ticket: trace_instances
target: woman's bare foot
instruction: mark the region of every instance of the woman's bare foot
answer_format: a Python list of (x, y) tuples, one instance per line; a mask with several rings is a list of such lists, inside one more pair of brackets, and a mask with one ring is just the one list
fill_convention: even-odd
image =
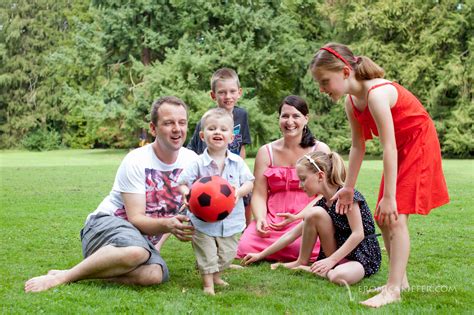
[(290, 269), (300, 269), (305, 270), (304, 267), (304, 265), (297, 261), (292, 261), (294, 262), (282, 263), (275, 263), (270, 266), (272, 270), (274, 270), (281, 266)]
[(380, 293), (373, 297), (362, 302), (359, 303), (361, 304), (370, 307), (376, 308), (389, 304), (401, 301), (400, 293), (400, 289), (390, 289), (386, 286)]
[(274, 263), (270, 265), (271, 270), (275, 270), (281, 265), (283, 264), (281, 263)]
[(240, 265), (235, 264), (231, 264), (230, 266), (229, 264), (229, 269), (244, 269), (244, 267)]
[(67, 282), (63, 276), (63, 272), (52, 275), (49, 274), (32, 278), (28, 280), (25, 284), (24, 288), (25, 292), (38, 292), (45, 291), (52, 288), (61, 285)]
[(210, 295), (214, 296), (215, 294), (214, 287), (203, 287), (203, 291), (206, 295)]
[(308, 272), (311, 272), (312, 274), (311, 268), (310, 266), (302, 265), (297, 266), (299, 267), (292, 268), (295, 269), (300, 270)]

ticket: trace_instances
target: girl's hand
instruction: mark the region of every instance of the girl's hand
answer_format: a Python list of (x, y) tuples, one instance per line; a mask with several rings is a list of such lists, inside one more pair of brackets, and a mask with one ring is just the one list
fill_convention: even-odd
[(335, 266), (337, 262), (335, 261), (330, 257), (329, 257), (318, 261), (317, 261), (312, 264), (310, 268), (311, 272), (315, 273), (323, 277), (326, 277), (327, 273)]
[(258, 235), (263, 238), (268, 237), (269, 237), (268, 225), (265, 219), (257, 219), (256, 224), (256, 230)]
[(262, 259), (264, 257), (261, 257), (261, 253), (249, 253), (242, 259), (241, 264), (242, 265), (246, 266), (251, 264), (252, 263), (256, 262)]
[(398, 219), (398, 214), (396, 200), (397, 199), (393, 198), (382, 197), (376, 210), (374, 215), (378, 223), (382, 226), (387, 226), (397, 221)]
[(347, 187), (343, 187), (329, 200), (332, 201), (337, 201), (335, 210), (337, 214), (343, 215), (352, 210), (353, 201), (354, 193), (354, 189), (352, 188)]
[(286, 219), (278, 223), (272, 224), (270, 224), (271, 227), (276, 230), (281, 230), (286, 226), (292, 222), (296, 221), (297, 219), (298, 218), (294, 215), (290, 213), (277, 213), (276, 216), (285, 218)]

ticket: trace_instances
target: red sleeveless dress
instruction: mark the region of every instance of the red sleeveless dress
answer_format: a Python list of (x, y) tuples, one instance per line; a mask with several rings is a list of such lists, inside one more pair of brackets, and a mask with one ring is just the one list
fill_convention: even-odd
[[(405, 88), (394, 82), (387, 82), (371, 87), (367, 94), (367, 99), (371, 90), (384, 85), (390, 84), (396, 88), (398, 95), (397, 102), (391, 109), (394, 126), (396, 144), (398, 153), (398, 161), (396, 191), (396, 197), (398, 213), (403, 214), (428, 214), (432, 209), (443, 205), (449, 202), (447, 187), (442, 168), (441, 152), (436, 130), (434, 124), (429, 115), (418, 99)], [(368, 104), (362, 113), (354, 106), (353, 99), (349, 96), (355, 117), (362, 127), (364, 140), (372, 139), (374, 135), (378, 137), (378, 131), (374, 120), (368, 108)], [(383, 195), (384, 181), (382, 177), (377, 206)]]

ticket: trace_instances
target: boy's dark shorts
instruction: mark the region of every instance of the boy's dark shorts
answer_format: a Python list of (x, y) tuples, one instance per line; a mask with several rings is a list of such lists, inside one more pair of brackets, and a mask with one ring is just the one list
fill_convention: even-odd
[(250, 193), (245, 196), (243, 198), (244, 207), (246, 207), (250, 205), (252, 193)]
[(99, 249), (107, 245), (112, 245), (116, 247), (121, 247), (136, 246), (141, 247), (149, 251), (150, 257), (143, 265), (160, 264), (163, 271), (163, 283), (169, 279), (169, 273), (168, 268), (165, 262), (150, 240), (140, 233), (140, 231), (129, 222), (121, 218), (106, 214), (98, 214), (90, 217), (80, 234), (81, 236), (83, 255), (85, 259)]

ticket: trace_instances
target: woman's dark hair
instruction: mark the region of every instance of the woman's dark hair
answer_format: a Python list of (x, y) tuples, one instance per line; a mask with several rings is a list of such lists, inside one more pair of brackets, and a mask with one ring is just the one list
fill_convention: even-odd
[[(283, 100), (279, 107), (279, 115), (281, 112), (283, 105), (287, 105), (291, 106), (295, 108), (305, 116), (309, 114), (309, 108), (305, 100), (299, 96), (293, 95), (289, 95)], [(305, 148), (313, 146), (316, 142), (315, 138), (306, 124), (303, 130), (302, 139), (300, 143), (301, 147)]]

